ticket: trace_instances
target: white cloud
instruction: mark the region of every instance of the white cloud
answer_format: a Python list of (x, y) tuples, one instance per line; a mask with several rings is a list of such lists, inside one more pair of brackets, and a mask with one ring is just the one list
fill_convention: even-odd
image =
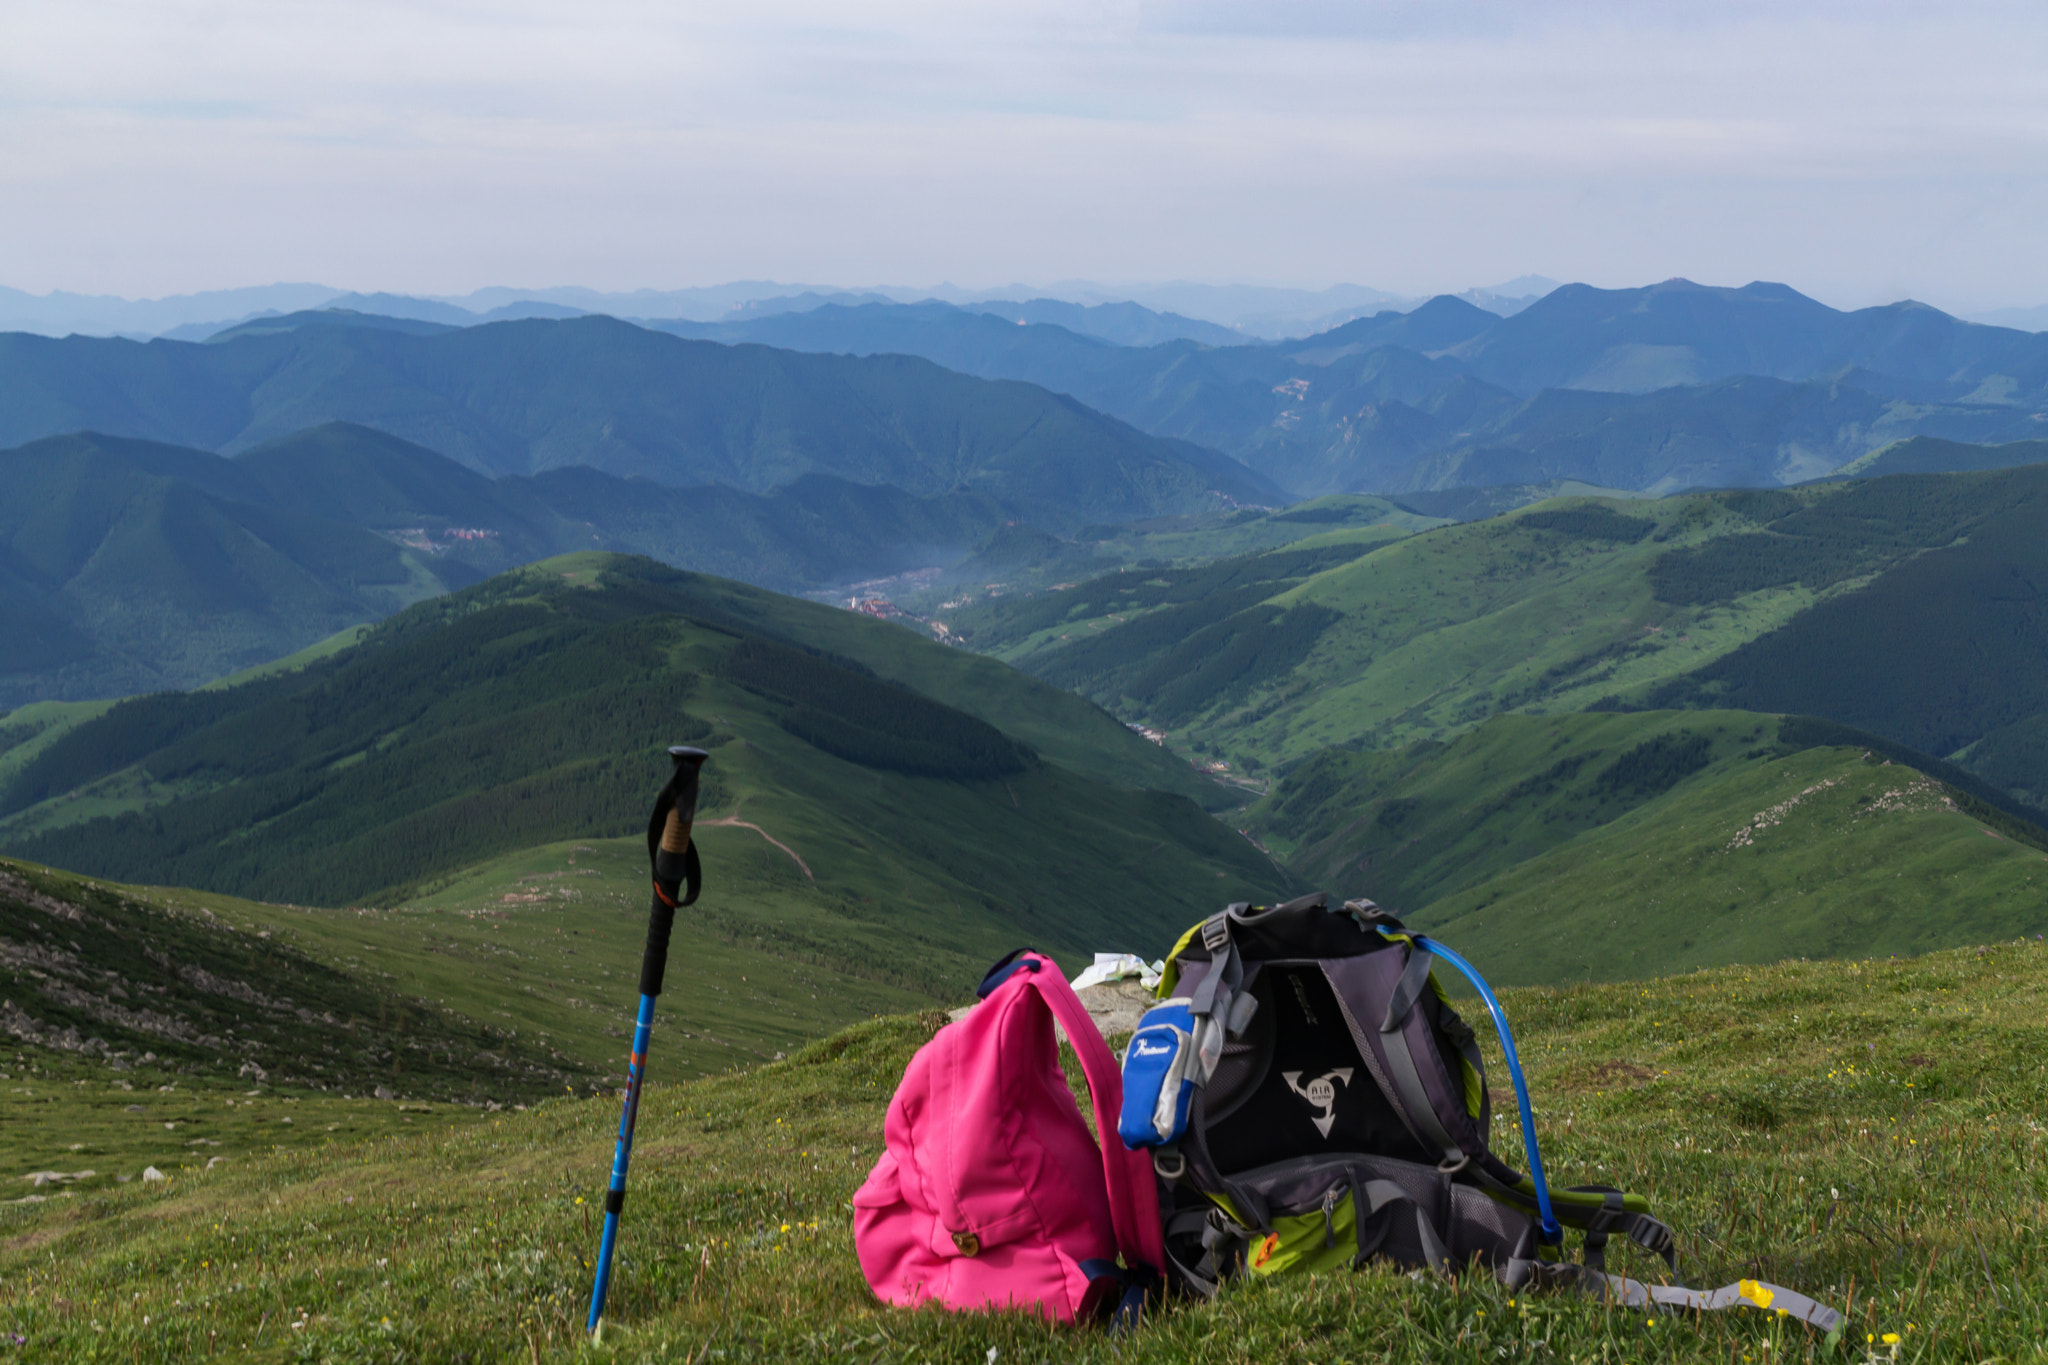
[(0, 283), (152, 293), (287, 277), (446, 293), (493, 282), (677, 285), (744, 276), (898, 282), (1187, 277), (1449, 289), (1529, 271), (1618, 285), (1679, 273), (1725, 282), (1777, 277), (1846, 303), (1908, 293), (1962, 306), (2048, 299), (2048, 263), (2036, 247), (2048, 192), (2048, 16), (2038, 5), (1738, 4), (1715, 6), (1296, 3), (785, 4), (85, 3), (0, 9)]

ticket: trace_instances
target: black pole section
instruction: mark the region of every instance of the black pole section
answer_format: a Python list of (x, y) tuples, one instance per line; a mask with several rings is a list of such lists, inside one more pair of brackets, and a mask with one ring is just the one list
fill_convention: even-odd
[(701, 889), (701, 867), (691, 833), (697, 799), (700, 769), (708, 754), (702, 750), (676, 745), (669, 750), (674, 763), (672, 775), (660, 793), (648, 824), (647, 841), (654, 887), (647, 942), (643, 958), (640, 989), (643, 996), (658, 996), (662, 988), (670, 933), (676, 908), (694, 903)]
[(647, 841), (654, 887), (626, 1096), (605, 1205), (605, 1218), (586, 1330), (596, 1332), (600, 1327), (619, 1224), (623, 1211), (626, 1181), (656, 999), (662, 988), (669, 939), (677, 906), (693, 904), (701, 889), (701, 869), (691, 832), (697, 799), (700, 768), (708, 756), (703, 750), (678, 745), (669, 749), (673, 764), (671, 776), (659, 795), (648, 825)]

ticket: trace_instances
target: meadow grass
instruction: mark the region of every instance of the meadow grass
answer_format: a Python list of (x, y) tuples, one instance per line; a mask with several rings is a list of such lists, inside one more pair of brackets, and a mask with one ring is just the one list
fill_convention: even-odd
[(1476, 961), (1503, 981), (1520, 984), (1640, 975), (1794, 955), (1830, 959), (2005, 939), (2048, 931), (2048, 853), (1986, 824), (1983, 813), (1960, 808), (1949, 789), (1913, 770), (1852, 748), (1829, 747), (1777, 757), (1727, 759), (1661, 797), (1428, 905), (1413, 921), (1449, 942), (1474, 944)]
[[(1611, 1182), (1645, 1194), (1679, 1233), (1684, 1279), (1703, 1287), (1752, 1276), (1800, 1289), (1847, 1311), (1847, 1328), (1835, 1341), (1764, 1312), (1646, 1315), (1565, 1293), (1510, 1294), (1482, 1273), (1449, 1282), (1397, 1269), (1235, 1285), (1213, 1303), (1169, 1307), (1128, 1338), (1048, 1326), (1027, 1315), (896, 1311), (876, 1303), (857, 1270), (848, 1202), (876, 1158), (883, 1110), (909, 1055), (944, 1019), (939, 1013), (873, 1019), (770, 1065), (647, 1090), (606, 1330), (595, 1346), (582, 1335), (617, 1100), (570, 1098), (414, 1133), (346, 1134), (172, 1177), (0, 1207), (0, 1349), (23, 1361), (852, 1361), (1570, 1361), (2032, 1360), (2048, 1327), (2048, 1277), (2037, 1244), (2048, 1177), (2042, 1124), (2048, 947), (2030, 941), (1902, 959), (1713, 969), (1661, 980), (1508, 992), (1553, 1183)], [(1496, 1150), (1518, 1152), (1512, 1122), (1496, 1125)], [(1622, 1258), (1629, 1273), (1651, 1275), (1658, 1263)]]

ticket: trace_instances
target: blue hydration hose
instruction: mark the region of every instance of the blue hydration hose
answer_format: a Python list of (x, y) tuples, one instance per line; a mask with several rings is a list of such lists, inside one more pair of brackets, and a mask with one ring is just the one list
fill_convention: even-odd
[(640, 1001), (632, 1047), (627, 1090), (607, 1194), (605, 1215), (586, 1331), (595, 1332), (603, 1315), (613, 1254), (623, 1205), (635, 1125), (656, 1001), (656, 996), (643, 994)]
[[(1533, 1110), (1513, 1037), (1501, 1005), (1488, 985), (1468, 962), (1436, 941), (1420, 934), (1408, 933), (1414, 949), (1440, 958), (1455, 968), (1474, 986), (1490, 1013), (1501, 1042), (1506, 1063), (1517, 1098), (1524, 1145), (1537, 1202), (1542, 1241), (1555, 1246), (1562, 1241), (1562, 1229), (1554, 1215), (1545, 1174), (1534, 1130)], [(1382, 924), (1378, 930), (1385, 938), (1396, 939), (1398, 935)]]

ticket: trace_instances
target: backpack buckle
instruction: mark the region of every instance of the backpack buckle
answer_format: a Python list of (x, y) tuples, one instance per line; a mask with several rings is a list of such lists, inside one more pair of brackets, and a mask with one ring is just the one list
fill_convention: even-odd
[(1231, 935), (1228, 910), (1205, 921), (1201, 928), (1201, 940), (1205, 949), (1213, 955), (1227, 945)]
[(981, 1246), (978, 1236), (969, 1230), (950, 1233), (953, 1243), (963, 1256), (973, 1257), (979, 1254)]

